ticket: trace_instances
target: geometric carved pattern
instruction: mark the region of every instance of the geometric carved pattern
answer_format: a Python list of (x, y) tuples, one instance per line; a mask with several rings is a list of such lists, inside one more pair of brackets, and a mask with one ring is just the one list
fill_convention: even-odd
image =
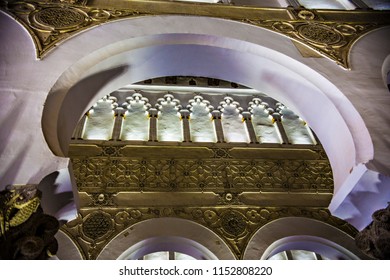
[(104, 235), (108, 233), (112, 226), (112, 222), (110, 218), (110, 216), (103, 212), (95, 212), (87, 216), (83, 224), (83, 232), (85, 236), (90, 238), (93, 240), (103, 237)]
[[(115, 157), (72, 157), (73, 169), (79, 191), (98, 193), (103, 192), (113, 193), (123, 191), (209, 191), (218, 193), (228, 189), (232, 192), (239, 193), (244, 191), (263, 192), (281, 191), (286, 192), (297, 192), (302, 191), (316, 193), (333, 193), (332, 171), (328, 161), (320, 159), (306, 160), (268, 159), (244, 159), (234, 158), (228, 153), (228, 149), (224, 149), (225, 154), (219, 158), (184, 159), (180, 158), (149, 158), (146, 153), (143, 158)], [(177, 149), (178, 153), (182, 153), (179, 147)]]
[(32, 36), (36, 47), (37, 57), (41, 58), (50, 50), (60, 43), (76, 33), (91, 27), (115, 20), (143, 16), (176, 14), (183, 15), (205, 16), (232, 20), (246, 23), (280, 33), (302, 43), (320, 54), (333, 60), (345, 68), (349, 68), (349, 51), (355, 41), (368, 32), (389, 24), (389, 12), (367, 11), (350, 11), (330, 12), (302, 9), (279, 9), (279, 10), (263, 8), (239, 7), (224, 5), (223, 12), (219, 10), (222, 6), (197, 3), (188, 3), (154, 2), (151, 10), (149, 1), (128, 1), (123, 4), (118, 1), (111, 4), (111, 8), (93, 7), (87, 6), (87, 1), (65, 0), (60, 3), (36, 0), (38, 1), (1, 2), (0, 7), (10, 14), (25, 27)]
[[(122, 231), (141, 221), (163, 217), (173, 217), (190, 220), (207, 227), (223, 239), (235, 255), (237, 259), (241, 259), (248, 243), (255, 232), (264, 225), (279, 218), (294, 216), (316, 219), (337, 227), (354, 237), (356, 230), (347, 223), (330, 215), (329, 211), (323, 207), (277, 207), (269, 201), (278, 201), (280, 195), (306, 195), (302, 205), (317, 205), (309, 199), (319, 196), (330, 197), (333, 192), (333, 178), (330, 164), (321, 146), (293, 145), (285, 146), (276, 144), (273, 148), (260, 144), (245, 144), (241, 147), (224, 143), (187, 143), (186, 146), (171, 145), (155, 142), (140, 146), (124, 141), (105, 142), (84, 141), (73, 143), (70, 147), (72, 165), (78, 189), (84, 200), (77, 219), (67, 223), (62, 230), (76, 242), (86, 259), (96, 259), (103, 248)], [(268, 204), (263, 206), (262, 201), (253, 203), (244, 199), (247, 193), (255, 193), (261, 196), (268, 195)], [(151, 203), (140, 200), (132, 200), (139, 195), (146, 198), (157, 194), (165, 205), (155, 200)], [(202, 199), (194, 204), (187, 203), (200, 194)], [(188, 198), (184, 201), (175, 201), (175, 197)]]
[(329, 58), (345, 68), (349, 68), (349, 51), (354, 42), (362, 35), (378, 27), (378, 25), (374, 23), (355, 24), (351, 23), (328, 22), (302, 21), (273, 21), (251, 20), (244, 20), (244, 21), (258, 26), (267, 28), (287, 36), (306, 45), (324, 56)]
[[(141, 221), (155, 218), (166, 217), (175, 217), (194, 221), (210, 229), (222, 238), (232, 250), (238, 259), (241, 259), (248, 243), (253, 234), (264, 225), (272, 221), (280, 218), (293, 216), (298, 217), (305, 217), (322, 221), (336, 227), (350, 235), (355, 237), (357, 230), (344, 221), (332, 216), (327, 209), (312, 207), (296, 208), (298, 207), (245, 207), (241, 206), (217, 207), (150, 207), (128, 208), (101, 208), (98, 210), (91, 208), (81, 209), (79, 218), (68, 223), (62, 227), (62, 230), (78, 244), (85, 259), (96, 259), (101, 251), (109, 241), (122, 231)], [(110, 217), (113, 228), (101, 238), (95, 240), (91, 240), (91, 236), (86, 236), (85, 231), (81, 230), (86, 217), (90, 217), (98, 214)], [(91, 229), (87, 232), (94, 232), (92, 229), (94, 224), (99, 230), (103, 228), (96, 218), (96, 222), (90, 222), (89, 226)], [(98, 231), (101, 237), (102, 232)]]

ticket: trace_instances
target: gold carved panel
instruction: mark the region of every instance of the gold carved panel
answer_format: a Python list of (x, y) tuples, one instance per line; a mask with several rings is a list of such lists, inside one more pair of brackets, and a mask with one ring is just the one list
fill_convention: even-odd
[(234, 206), (230, 207), (149, 207), (127, 208), (105, 208), (107, 207), (81, 209), (79, 217), (63, 226), (61, 230), (77, 243), (85, 259), (96, 259), (104, 247), (114, 238), (125, 229), (130, 229), (124, 235), (131, 234), (131, 227), (138, 223), (149, 219), (165, 217), (173, 217), (191, 220), (208, 228), (214, 232), (226, 242), (235, 255), (237, 259), (241, 259), (248, 243), (250, 239), (256, 231), (266, 224), (274, 220), (285, 217), (304, 217), (319, 220), (336, 227), (354, 237), (358, 231), (346, 222), (339, 219), (331, 215), (327, 209), (315, 207), (255, 207)]

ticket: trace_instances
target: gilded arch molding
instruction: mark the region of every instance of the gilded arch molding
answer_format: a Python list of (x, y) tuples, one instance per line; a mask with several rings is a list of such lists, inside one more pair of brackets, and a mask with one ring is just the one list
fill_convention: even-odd
[(36, 49), (36, 55), (38, 59), (42, 59), (51, 50), (60, 43), (84, 30), (115, 20), (147, 16), (168, 15), (185, 15), (211, 17), (231, 20), (252, 25), (270, 30), (288, 37), (303, 44), (317, 53), (332, 60), (346, 69), (350, 69), (349, 53), (353, 44), (366, 33), (390, 24), (390, 11), (368, 11), (360, 10), (350, 11), (294, 9), (290, 8), (258, 8), (217, 4), (192, 3), (153, 1), (153, 5), (148, 1), (117, 1), (89, 0), (13, 1), (1, 0), (0, 5), (2, 10), (9, 14), (25, 27), (33, 39)]

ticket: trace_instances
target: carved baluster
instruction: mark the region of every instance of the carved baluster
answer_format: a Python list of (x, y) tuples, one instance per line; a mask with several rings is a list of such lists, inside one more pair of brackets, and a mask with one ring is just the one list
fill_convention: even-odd
[(278, 113), (273, 113), (272, 116), (274, 119), (277, 125), (279, 131), (282, 138), (283, 145), (284, 144), (290, 144), (285, 130), (281, 121), (281, 115)]
[(153, 108), (152, 108), (150, 109), (149, 110), (149, 118), (150, 124), (149, 137), (149, 141), (157, 142), (157, 121), (158, 113), (157, 109)]
[(183, 132), (184, 142), (191, 142), (191, 137), (190, 133), (189, 120), (190, 113), (188, 110), (184, 109), (180, 111), (181, 116), (182, 120), (183, 128)]
[(119, 141), (121, 140), (120, 137), (122, 125), (122, 123), (124, 115), (123, 108), (116, 108), (115, 113), (115, 120), (113, 130), (112, 137), (110, 140)]
[(247, 130), (249, 135), (250, 141), (250, 143), (258, 143), (258, 142), (256, 138), (256, 134), (252, 124), (251, 114), (248, 112), (243, 112), (242, 114), (244, 121), (245, 121)]
[(222, 143), (225, 142), (224, 139), (224, 135), (222, 127), (221, 117), (221, 113), (219, 110), (216, 110), (212, 111), (213, 120), (214, 120), (215, 129), (217, 137), (217, 141), (218, 143)]
[(83, 139), (82, 137), (85, 123), (87, 115), (88, 114), (84, 114), (83, 116), (77, 124), (75, 130), (74, 130), (72, 135), (72, 139)]
[(294, 260), (294, 259), (290, 250), (286, 250), (285, 253), (286, 251), (287, 260)]

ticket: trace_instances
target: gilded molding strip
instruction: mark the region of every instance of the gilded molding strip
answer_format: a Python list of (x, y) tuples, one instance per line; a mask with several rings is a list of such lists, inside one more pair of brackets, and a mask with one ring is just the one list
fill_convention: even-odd
[[(96, 259), (104, 247), (121, 232), (142, 221), (155, 218), (168, 217), (175, 217), (190, 220), (209, 228), (224, 240), (238, 259), (242, 259), (246, 247), (253, 234), (264, 225), (274, 220), (285, 217), (305, 217), (321, 221), (338, 228), (353, 237), (357, 234), (357, 230), (352, 226), (346, 222), (336, 217), (332, 216), (326, 208), (310, 207), (249, 207), (235, 206), (233, 207), (155, 207), (148, 208), (144, 207), (138, 208), (85, 208), (81, 209), (78, 218), (65, 224), (61, 230), (67, 234), (77, 245), (86, 259)], [(131, 234), (130, 230), (126, 234)]]
[[(333, 194), (333, 177), (331, 167), (322, 147), (313, 147), (309, 152), (313, 153), (310, 159), (306, 158), (304, 153), (308, 149), (301, 149), (303, 156), (296, 153), (297, 157), (292, 159), (286, 158), (270, 157), (278, 151), (290, 151), (284, 148), (274, 149), (269, 149), (269, 157), (248, 158), (244, 149), (213, 147), (199, 147), (203, 153), (196, 153), (196, 147), (142, 147), (142, 153), (123, 153), (128, 146), (99, 145), (101, 155), (94, 155), (72, 154), (71, 159), (78, 191), (90, 194), (128, 192), (212, 192), (223, 195), (227, 193), (238, 194), (245, 192), (264, 192)], [(258, 149), (251, 148), (252, 153), (261, 152), (266, 155), (267, 148)], [(154, 149), (158, 151), (166, 149), (169, 153), (153, 153)], [(73, 144), (71, 150), (78, 146)]]
[(352, 46), (363, 35), (373, 30), (390, 24), (390, 12), (368, 11), (347, 11), (303, 10), (268, 8), (258, 8), (213, 4), (148, 1), (114, 1), (92, 0), (88, 1), (82, 0), (64, 0), (59, 3), (51, 3), (35, 1), (8, 2), (3, 0), (0, 4), (3, 10), (10, 14), (26, 28), (31, 35), (35, 44), (37, 58), (40, 59), (58, 44), (83, 30), (114, 20), (141, 16), (162, 15), (189, 15), (221, 18), (246, 23), (273, 31), (286, 36), (303, 44), (349, 70), (349, 53)]

